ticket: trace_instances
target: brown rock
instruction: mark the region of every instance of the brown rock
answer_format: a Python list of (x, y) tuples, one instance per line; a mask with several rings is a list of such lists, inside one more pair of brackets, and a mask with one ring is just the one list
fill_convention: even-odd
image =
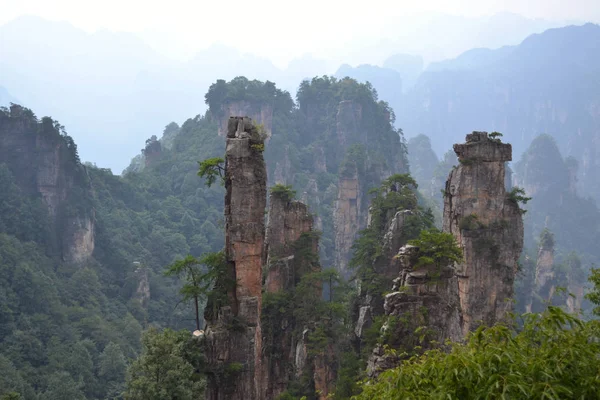
[(231, 277), (235, 279), (236, 285), (228, 290), (229, 305), (220, 307), (216, 315), (207, 315), (208, 327), (205, 334), (206, 352), (209, 365), (209, 376), (206, 394), (206, 399), (260, 399), (262, 340), (260, 317), (262, 297), (262, 255), (265, 234), (264, 221), (264, 212), (266, 204), (266, 171), (262, 152), (252, 145), (263, 143), (257, 138), (249, 118), (236, 117), (228, 120), (225, 173), (225, 218), (226, 222), (225, 257)]
[(272, 133), (273, 105), (269, 104), (257, 104), (242, 100), (221, 105), (221, 117), (218, 122), (218, 132), (219, 136), (225, 136), (229, 128), (228, 126), (230, 117), (241, 116), (247, 116), (258, 124), (263, 124), (265, 128), (268, 138), (270, 138)]
[(511, 160), (511, 145), (489, 138), (485, 132), (474, 132), (467, 136), (467, 143), (453, 146), (460, 162), (459, 166), (451, 171), (446, 184), (444, 199), (443, 231), (452, 233), (463, 250), (464, 262), (456, 266), (459, 282), (459, 292), (463, 317), (463, 330), (465, 334), (481, 323), (492, 325), (504, 319), (512, 306), (513, 285), (516, 271), (516, 264), (523, 247), (523, 225), (521, 212), (517, 203), (509, 199), (505, 189), (505, 162)]

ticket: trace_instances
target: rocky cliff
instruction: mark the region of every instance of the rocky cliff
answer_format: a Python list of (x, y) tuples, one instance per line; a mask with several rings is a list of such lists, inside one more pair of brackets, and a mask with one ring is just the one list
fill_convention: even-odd
[(355, 171), (350, 177), (341, 176), (338, 183), (338, 192), (335, 204), (333, 222), (334, 222), (335, 242), (335, 262), (340, 272), (347, 277), (350, 273), (348, 266), (351, 254), (351, 249), (357, 234), (360, 229), (365, 227), (366, 215), (363, 211), (362, 197), (364, 193), (359, 180), (358, 174)]
[(463, 250), (464, 261), (456, 266), (461, 307), (463, 315), (463, 329), (465, 333), (475, 328), (481, 323), (491, 325), (503, 319), (510, 310), (517, 262), (523, 248), (523, 230), (522, 213), (516, 200), (507, 193), (505, 187), (505, 162), (512, 160), (512, 149), (510, 144), (501, 143), (499, 139), (490, 139), (486, 132), (474, 132), (466, 136), (466, 143), (453, 145), (459, 160), (459, 166), (451, 171), (445, 186), (444, 205), (443, 230), (453, 234)]
[[(266, 262), (265, 267), (265, 300), (262, 317), (264, 374), (263, 375), (263, 399), (275, 399), (288, 389), (288, 385), (298, 376), (310, 374), (313, 369), (305, 347), (304, 339), (310, 327), (301, 325), (302, 321), (298, 321), (293, 312), (280, 312), (281, 306), (290, 311), (294, 304), (293, 294), (302, 277), (307, 274), (320, 271), (316, 256), (318, 252), (318, 239), (313, 230), (313, 219), (306, 205), (292, 199), (292, 194), (289, 189), (278, 192), (272, 192), (269, 199), (269, 213), (265, 243)], [(321, 297), (320, 287), (317, 287), (313, 296)]]
[[(209, 376), (206, 398), (211, 400), (232, 399), (261, 399), (261, 371), (262, 337), (260, 319), (262, 300), (262, 258), (265, 234), (264, 215), (266, 204), (266, 171), (262, 152), (264, 145), (250, 119), (241, 117), (230, 117), (228, 123), (225, 164), (225, 271), (217, 284), (224, 288), (226, 298), (214, 313), (205, 314), (208, 324), (205, 337)], [(231, 283), (223, 284), (228, 279)]]
[[(381, 331), (382, 337), (369, 358), (367, 368), (368, 375), (372, 377), (384, 370), (395, 367), (402, 358), (441, 345), (447, 340), (458, 341), (462, 340), (461, 313), (457, 278), (452, 264), (440, 267), (433, 265), (418, 265), (419, 248), (411, 245), (402, 246), (394, 258), (397, 262), (400, 273), (394, 281), (392, 292), (385, 295), (384, 308), (386, 319)], [(384, 351), (386, 347), (394, 349), (393, 353)]]
[(268, 138), (270, 138), (272, 134), (273, 108), (272, 104), (250, 102), (245, 100), (240, 100), (238, 101), (232, 101), (221, 105), (221, 115), (218, 121), (218, 132), (220, 136), (225, 136), (228, 128), (229, 116), (247, 116), (258, 124), (263, 124)]
[(90, 258), (94, 249), (94, 228), (95, 220), (92, 205), (92, 191), (89, 178), (85, 169), (79, 160), (75, 143), (58, 123), (47, 117), (38, 120), (30, 110), (17, 105), (13, 105), (8, 109), (0, 111), (0, 160), (10, 168), (18, 184), (24, 192), (32, 196), (40, 196), (46, 206), (51, 222), (51, 233), (48, 241), (55, 253), (68, 262), (81, 263)]
[(555, 289), (554, 284), (554, 239), (552, 233), (545, 229), (540, 236), (540, 244), (538, 250), (535, 274), (534, 292), (532, 302), (528, 307), (528, 311), (541, 312), (546, 306), (546, 302), (552, 298)]

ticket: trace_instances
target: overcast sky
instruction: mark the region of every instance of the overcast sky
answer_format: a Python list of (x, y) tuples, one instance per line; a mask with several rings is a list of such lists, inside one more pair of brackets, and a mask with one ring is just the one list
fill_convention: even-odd
[(0, 25), (22, 15), (35, 15), (49, 19), (66, 21), (91, 33), (99, 29), (137, 33), (155, 48), (173, 57), (185, 57), (216, 42), (239, 48), (245, 51), (270, 58), (280, 66), (284, 66), (290, 59), (309, 52), (321, 56), (339, 48), (368, 42), (387, 34), (400, 24), (405, 25), (411, 21), (407, 16), (425, 12), (438, 12), (472, 17), (490, 15), (500, 12), (511, 12), (532, 18), (560, 20), (600, 21), (600, 0), (421, 0), (417, 1), (395, 0), (391, 1), (375, 0), (364, 2), (341, 0), (305, 0), (292, 2), (283, 0), (224, 1), (188, 0), (155, 1), (145, 0), (0, 0)]

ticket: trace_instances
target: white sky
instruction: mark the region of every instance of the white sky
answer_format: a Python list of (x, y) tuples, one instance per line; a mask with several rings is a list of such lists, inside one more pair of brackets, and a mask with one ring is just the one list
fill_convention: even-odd
[(387, 27), (386, 32), (401, 17), (417, 13), (433, 11), (457, 15), (472, 16), (490, 15), (499, 12), (513, 12), (530, 18), (586, 20), (600, 22), (600, 0), (387, 0), (360, 1), (354, 0), (304, 0), (293, 2), (282, 0), (160, 0), (0, 0), (0, 25), (22, 15), (35, 15), (52, 20), (64, 20), (89, 32), (104, 29), (137, 33), (156, 48), (178, 56), (188, 55), (217, 42), (273, 59), (279, 65), (305, 53), (325, 53), (330, 49), (339, 48), (355, 41), (367, 41)]

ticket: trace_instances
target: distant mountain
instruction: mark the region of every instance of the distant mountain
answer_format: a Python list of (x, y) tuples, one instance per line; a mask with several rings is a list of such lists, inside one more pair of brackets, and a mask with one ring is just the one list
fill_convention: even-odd
[[(64, 22), (52, 22), (36, 17), (21, 17), (0, 27), (2, 85), (24, 105), (43, 115), (50, 115), (60, 120), (78, 142), (82, 159), (111, 167), (116, 172), (120, 172), (138, 151), (139, 143), (153, 134), (160, 134), (161, 128), (171, 121), (181, 122), (190, 115), (201, 113), (205, 110), (204, 97), (209, 85), (217, 79), (229, 80), (238, 75), (275, 82), (281, 88), (294, 93), (302, 79), (336, 71), (336, 60), (354, 65), (386, 59), (384, 69), (396, 70), (408, 88), (422, 69), (421, 60), (389, 54), (420, 54), (426, 62), (455, 56), (466, 49), (516, 44), (528, 34), (541, 31), (560, 22), (533, 20), (510, 14), (479, 18), (470, 18), (428, 13), (413, 18), (405, 17), (383, 27), (376, 39), (357, 40), (346, 38), (350, 45), (341, 52), (337, 50), (320, 55), (328, 61), (307, 55), (291, 61), (286, 69), (278, 68), (268, 59), (246, 54), (230, 47), (216, 44), (199, 52), (188, 61), (176, 61), (160, 54), (134, 34), (105, 31), (89, 34)], [(350, 74), (358, 79), (372, 81), (381, 99), (388, 101), (395, 108), (401, 107), (398, 97), (402, 89), (397, 75), (390, 73), (390, 80), (378, 80), (390, 72), (374, 68), (361, 68)]]
[[(78, 142), (82, 159), (108, 166), (118, 174), (139, 150), (139, 144), (153, 134), (159, 134), (163, 126), (172, 121), (183, 121), (189, 116), (205, 112), (204, 94), (212, 82), (219, 78), (231, 79), (239, 75), (278, 82), (282, 88), (294, 92), (302, 78), (324, 73), (318, 60), (305, 57), (290, 65), (290, 71), (280, 70), (267, 59), (241, 53), (235, 49), (220, 45), (215, 45), (198, 53), (187, 62), (174, 61), (162, 56), (133, 34), (104, 31), (89, 34), (64, 22), (53, 22), (36, 17), (29, 16), (19, 18), (0, 27), (0, 42), (3, 46), (0, 61), (3, 83), (8, 91), (25, 105), (44, 115), (51, 115), (69, 127), (69, 132)], [(313, 67), (304, 68), (312, 63)]]
[(498, 49), (478, 48), (469, 50), (463, 53), (456, 58), (433, 63), (431, 63), (425, 70), (429, 72), (447, 70), (463, 70), (484, 67), (501, 60), (509, 55), (514, 50), (516, 46), (505, 46)]
[(335, 77), (341, 79), (345, 77), (349, 77), (361, 82), (370, 82), (376, 88), (380, 100), (387, 101), (392, 107), (400, 101), (402, 93), (402, 78), (399, 72), (393, 69), (369, 65), (360, 65), (354, 68), (344, 63), (335, 73)]
[(600, 185), (598, 181), (600, 164), (600, 92), (600, 26), (591, 24), (549, 30), (541, 34), (531, 35), (518, 46), (501, 48), (497, 50), (480, 50), (472, 51), (446, 63), (442, 63), (423, 73), (415, 87), (409, 92), (396, 112), (399, 124), (409, 136), (424, 133), (430, 136), (436, 153), (441, 154), (466, 133), (475, 130), (501, 131), (514, 147), (514, 155), (516, 159), (534, 137), (541, 133), (547, 133), (554, 137), (562, 151), (567, 155), (574, 156), (580, 163), (580, 185), (584, 192), (600, 199)]
[(402, 54), (396, 54), (389, 57), (384, 61), (383, 66), (385, 68), (390, 68), (399, 72), (403, 82), (403, 89), (405, 92), (408, 88), (412, 87), (423, 70), (424, 62), (422, 57), (418, 55)]

